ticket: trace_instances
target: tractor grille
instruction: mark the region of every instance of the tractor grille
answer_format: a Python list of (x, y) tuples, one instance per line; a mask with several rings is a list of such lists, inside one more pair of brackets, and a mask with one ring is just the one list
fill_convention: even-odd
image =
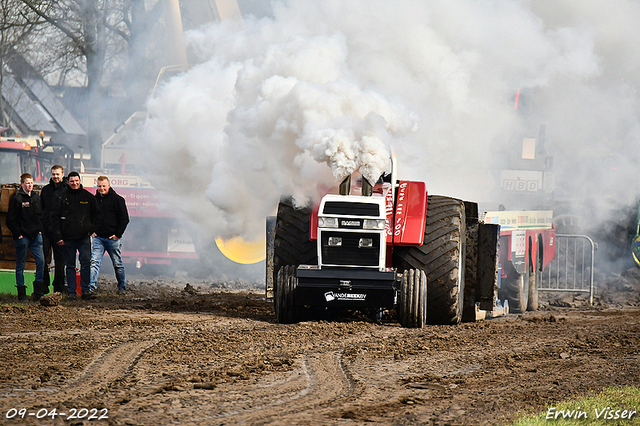
[[(329, 265), (360, 266), (378, 266), (379, 262), (380, 248), (380, 233), (344, 232), (322, 232), (321, 237), (322, 264)], [(332, 247), (328, 246), (328, 241), (330, 237), (337, 237), (342, 238), (342, 245), (338, 247)], [(371, 248), (359, 248), (359, 242), (361, 238), (373, 239)]]
[(341, 201), (327, 201), (324, 206), (323, 213), (326, 214), (335, 214), (357, 216), (367, 216), (380, 217), (380, 212), (379, 205), (372, 203), (351, 202)]

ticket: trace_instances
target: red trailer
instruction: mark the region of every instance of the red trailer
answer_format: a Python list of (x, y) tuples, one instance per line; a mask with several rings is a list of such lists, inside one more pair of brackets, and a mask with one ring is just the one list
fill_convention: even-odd
[[(132, 264), (139, 269), (151, 265), (160, 265), (171, 266), (181, 262), (198, 259), (195, 248), (193, 238), (185, 224), (185, 220), (180, 218), (175, 209), (170, 208), (163, 200), (162, 192), (152, 187), (149, 182), (139, 176), (131, 175), (108, 175), (111, 187), (125, 199), (130, 218), (130, 222), (123, 237), (123, 244), (122, 255), (124, 264)], [(92, 174), (82, 173), (81, 177), (83, 186), (92, 193), (96, 192), (98, 174)]]
[(536, 310), (538, 306), (538, 285), (541, 273), (555, 257), (555, 249), (556, 231), (552, 223), (553, 211), (497, 211), (485, 213), (484, 221), (488, 224), (500, 224), (500, 235), (499, 264), (500, 274), (498, 296), (500, 300), (508, 302), (509, 311), (513, 313), (521, 313), (527, 310)]

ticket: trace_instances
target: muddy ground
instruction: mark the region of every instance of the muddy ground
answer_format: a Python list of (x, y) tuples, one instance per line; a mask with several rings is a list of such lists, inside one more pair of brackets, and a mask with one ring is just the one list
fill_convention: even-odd
[[(539, 311), (453, 326), (428, 326), (423, 329), (403, 329), (389, 317), (380, 326), (357, 314), (333, 320), (284, 325), (276, 323), (271, 302), (264, 301), (260, 283), (132, 277), (129, 295), (116, 295), (113, 280), (100, 279), (98, 299), (89, 301), (63, 299), (60, 305), (45, 307), (33, 302), (18, 304), (7, 298), (0, 300), (0, 424), (80, 424), (147, 425), (184, 424), (300, 424), (304, 425), (361, 424), (507, 424), (523, 414), (544, 411), (546, 404), (592, 394), (611, 385), (640, 385), (640, 269), (601, 283), (595, 305), (590, 307), (583, 296), (554, 294), (544, 300)], [(55, 420), (36, 418), (55, 409), (59, 415)], [(87, 421), (90, 415), (107, 419)], [(26, 409), (22, 419), (17, 410)], [(74, 413), (85, 418), (72, 419)]]

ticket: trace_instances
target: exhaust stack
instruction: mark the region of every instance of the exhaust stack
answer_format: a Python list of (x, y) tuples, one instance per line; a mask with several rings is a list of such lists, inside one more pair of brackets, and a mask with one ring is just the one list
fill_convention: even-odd
[(373, 191), (373, 187), (369, 181), (363, 176), (362, 179), (362, 196), (372, 196)]
[(342, 181), (339, 187), (339, 194), (342, 195), (348, 195), (350, 194), (351, 182), (351, 175), (349, 175)]

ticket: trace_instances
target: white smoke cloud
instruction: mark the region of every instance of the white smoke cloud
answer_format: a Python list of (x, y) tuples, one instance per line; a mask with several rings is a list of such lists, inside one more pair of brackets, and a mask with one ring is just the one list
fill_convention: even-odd
[[(439, 0), (427, 2), (414, 0), (381, 1), (298, 0), (273, 3), (272, 17), (214, 24), (186, 34), (188, 51), (195, 64), (189, 71), (167, 83), (147, 104), (151, 117), (143, 142), (146, 165), (156, 185), (173, 193), (181, 202), (176, 204), (214, 235), (254, 237), (263, 235), (264, 217), (273, 213), (281, 194), (293, 194), (299, 202), (316, 197), (318, 185), (332, 186), (356, 169), (373, 181), (387, 168), (390, 148), (398, 155), (400, 178), (427, 181), (428, 191), (484, 202), (496, 190), (495, 171), (506, 167), (510, 154), (522, 149), (512, 137), (545, 123), (548, 137), (546, 148), (553, 156), (559, 183), (565, 175), (593, 189), (606, 189), (607, 179), (592, 181), (593, 173), (579, 173), (582, 156), (609, 157), (618, 148), (635, 153), (619, 161), (620, 169), (614, 184), (632, 177), (625, 167), (638, 165), (638, 87), (640, 56), (638, 52), (640, 4), (630, 0), (606, 2), (570, 0), (552, 1), (503, 1)], [(530, 95), (534, 107), (525, 119), (514, 110), (511, 97), (518, 88)], [(629, 196), (639, 188), (635, 183), (625, 187)]]

